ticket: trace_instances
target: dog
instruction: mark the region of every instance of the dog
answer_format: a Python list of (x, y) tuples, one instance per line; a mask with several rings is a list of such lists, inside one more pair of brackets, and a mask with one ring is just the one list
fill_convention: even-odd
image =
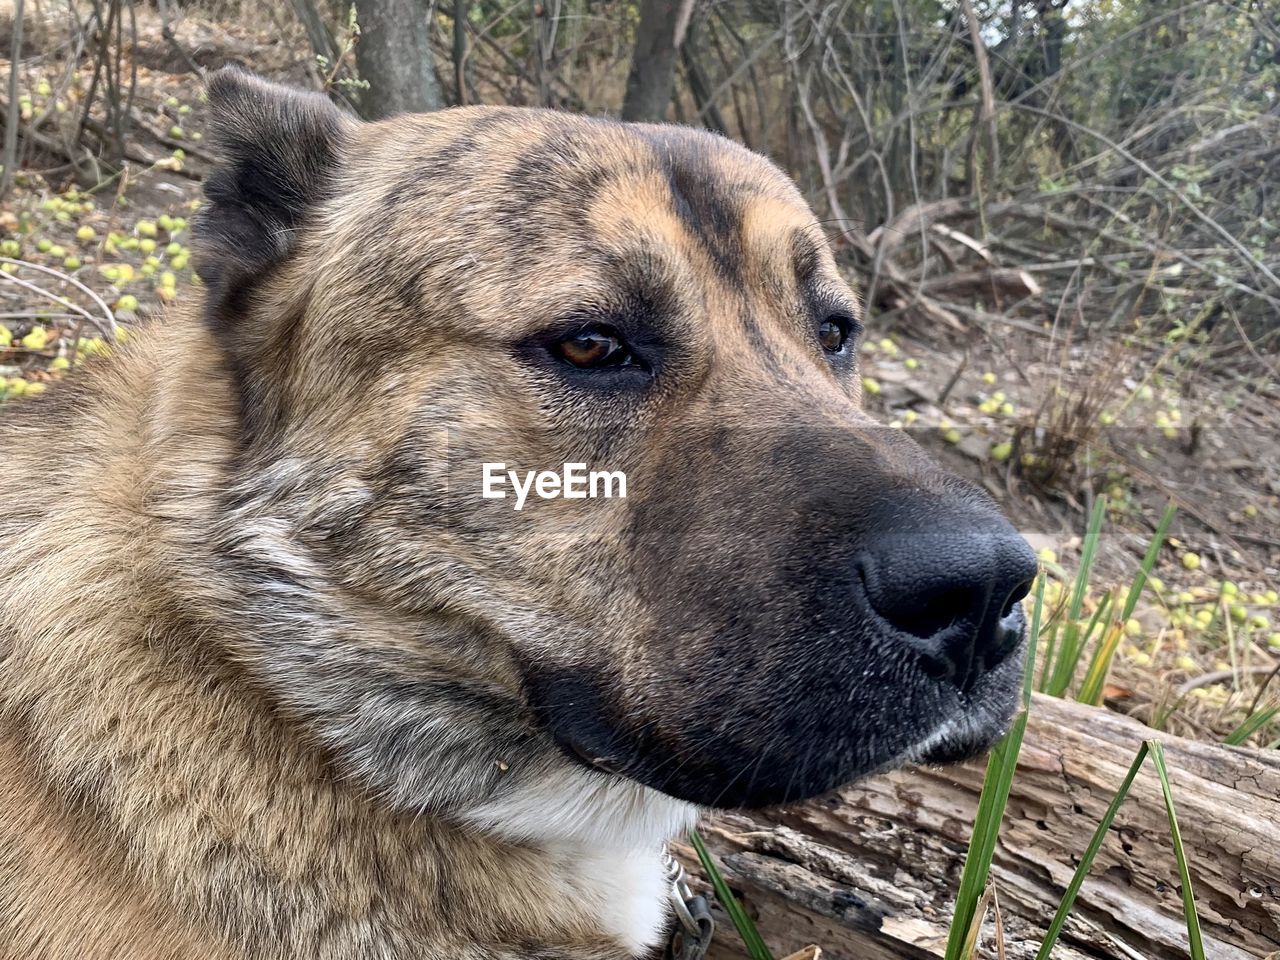
[[(14, 960), (384, 960), (619, 960), (646, 955), (668, 924), (661, 850), (706, 808), (751, 808), (796, 802), (907, 761), (952, 762), (988, 748), (1019, 704), (1026, 595), (1036, 558), (986, 495), (936, 465), (901, 431), (880, 426), (860, 410), (859, 307), (798, 188), (764, 157), (707, 132), (526, 109), (475, 107), (359, 124), (318, 94), (295, 92), (229, 67), (208, 80), (212, 141), (220, 158), (195, 227), (201, 303), (145, 328), (57, 388), (5, 412), (0, 480), (12, 496), (0, 514), (0, 956)], [(519, 510), (485, 474), (562, 471), (571, 463), (626, 476), (626, 496), (528, 496)]]

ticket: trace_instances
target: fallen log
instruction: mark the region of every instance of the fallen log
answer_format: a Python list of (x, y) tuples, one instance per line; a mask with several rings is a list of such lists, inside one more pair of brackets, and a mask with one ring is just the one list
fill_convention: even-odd
[[(1158, 733), (1124, 716), (1066, 701), (1036, 696), (991, 871), (1008, 960), (1033, 959), (1072, 873), (1144, 738), (1163, 740), (1208, 956), (1214, 960), (1280, 960), (1280, 753), (1200, 743)], [(759, 814), (722, 814), (701, 826), (707, 843), (777, 957), (814, 943), (822, 947), (824, 960), (920, 960), (941, 957), (985, 767), (984, 760), (949, 768), (911, 768), (880, 776), (796, 808)], [(1188, 957), (1179, 878), (1155, 768), (1146, 765), (1118, 814), (1052, 955), (1058, 960), (1110, 957), (1138, 960), (1171, 960)], [(724, 914), (710, 960), (738, 960), (747, 956)], [(988, 916), (976, 956), (997, 958), (992, 919)], [(676, 850), (695, 876), (701, 874), (689, 849)]]

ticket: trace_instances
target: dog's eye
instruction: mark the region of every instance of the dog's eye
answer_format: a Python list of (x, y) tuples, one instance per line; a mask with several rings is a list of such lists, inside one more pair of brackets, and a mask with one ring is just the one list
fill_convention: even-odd
[(852, 331), (852, 323), (849, 318), (833, 314), (822, 321), (818, 329), (818, 338), (821, 345), (826, 352), (834, 354), (842, 353)]
[(632, 365), (635, 361), (632, 352), (614, 329), (606, 327), (596, 327), (577, 332), (557, 343), (555, 349), (560, 358), (577, 367), (591, 369)]

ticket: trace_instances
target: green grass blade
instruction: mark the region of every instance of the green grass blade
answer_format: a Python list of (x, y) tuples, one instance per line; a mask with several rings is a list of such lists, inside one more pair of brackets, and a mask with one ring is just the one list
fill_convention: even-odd
[(1094, 705), (1101, 704), (1104, 686), (1116, 652), (1124, 636), (1124, 629), (1134, 611), (1153, 569), (1173, 518), (1176, 513), (1176, 506), (1169, 503), (1164, 512), (1137, 572), (1130, 586), (1119, 615), (1111, 618), (1101, 640), (1095, 649), (1077, 699), (1082, 702)]
[(1130, 587), (1120, 618), (1122, 626), (1128, 621), (1136, 607), (1142, 591), (1146, 585), (1177, 509), (1175, 504), (1169, 503), (1166, 508), (1140, 565), (1138, 573)]
[(1093, 563), (1096, 556), (1108, 498), (1104, 495), (1097, 498), (1091, 515), (1083, 545), (1080, 565), (1076, 578), (1067, 616), (1069, 621), (1077, 621), (1080, 617)]
[(1071, 666), (1078, 658), (1080, 627), (1077, 622), (1072, 621), (1064, 624), (1061, 635), (1061, 639), (1049, 680), (1045, 692), (1056, 697), (1061, 697), (1069, 683), (1072, 670)]
[(1055, 696), (1064, 696), (1069, 688), (1077, 672), (1082, 655), (1099, 624), (1106, 621), (1112, 605), (1112, 593), (1107, 593), (1103, 597), (1082, 634), (1076, 624), (1069, 624), (1059, 654), (1059, 661), (1055, 668), (1050, 688), (1047, 692)]
[(1063, 696), (1075, 675), (1087, 640), (1103, 611), (1100, 606), (1082, 637), (1080, 629), (1080, 621), (1093, 565), (1096, 557), (1107, 504), (1106, 496), (1099, 496), (1095, 502), (1088, 525), (1083, 545), (1080, 566), (1077, 572), (1055, 656), (1051, 667), (1046, 663), (1049, 674), (1048, 683), (1042, 682), (1041, 689), (1053, 696)]
[(1060, 902), (1045, 938), (1036, 956), (1036, 960), (1047, 960), (1060, 934), (1061, 930), (1088, 873), (1101, 847), (1114, 819), (1149, 751), (1148, 743), (1143, 742), (1123, 781), (1104, 814)]
[(1113, 605), (1108, 611), (1107, 619), (1094, 649), (1077, 697), (1080, 702), (1096, 705), (1101, 703), (1105, 684), (1115, 655), (1124, 636), (1124, 620)]
[(1260, 709), (1255, 712), (1232, 731), (1223, 741), (1226, 745), (1242, 745), (1258, 730), (1280, 716), (1280, 707), (1274, 707), (1267, 709)]
[(717, 899), (733, 923), (743, 941), (751, 960), (773, 960), (772, 955), (745, 909), (733, 894), (699, 833), (695, 830), (690, 832), (690, 841), (714, 890)]
[(1035, 583), (1031, 619), (1028, 631), (1028, 648), (1024, 667), (1023, 700), (1024, 709), (1029, 709), (1034, 685), (1034, 671), (1044, 610), (1044, 596), (1046, 585), (1045, 577), (1041, 575)]
[(994, 888), (988, 885), (975, 908), (974, 920), (961, 948), (961, 957), (965, 960), (972, 960), (975, 955), (982, 923), (986, 916), (992, 900)]
[(1081, 631), (1078, 621), (1066, 624), (1061, 645), (1047, 691), (1051, 695), (1059, 697), (1065, 696), (1078, 670), (1083, 653), (1099, 623), (1110, 611), (1112, 594), (1108, 593), (1103, 598), (1083, 631)]
[(1168, 721), (1178, 710), (1186, 700), (1189, 694), (1185, 693), (1170, 702), (1166, 702), (1159, 705), (1153, 710), (1152, 718), (1149, 724), (1154, 730), (1164, 731)]
[(1103, 596), (1090, 620), (1082, 637), (1081, 648), (1089, 642), (1100, 624), (1110, 622), (1114, 597), (1113, 593), (1107, 592)]
[(1187, 927), (1191, 960), (1205, 960), (1200, 924), (1195, 902), (1186, 854), (1176, 817), (1175, 808), (1162, 743), (1157, 740), (1145, 741), (1150, 747), (1151, 755), (1159, 776), (1168, 818), (1175, 855), (1181, 880), (1185, 922)]
[(1044, 586), (1042, 578), (1037, 587), (1024, 670), (1024, 709), (1015, 720), (1010, 730), (993, 749), (990, 755), (957, 896), (945, 954), (945, 960), (965, 960), (966, 945), (971, 941), (980, 903), (985, 893), (996, 843), (1027, 723), (1043, 606)]
[(965, 960), (964, 948), (975, 920), (978, 905), (985, 889), (1000, 825), (1010, 789), (1017, 756), (1025, 729), (1026, 715), (1024, 711), (1009, 732), (992, 751), (989, 759), (970, 842), (959, 887), (944, 960)]
[(1044, 648), (1041, 660), (1042, 664), (1039, 682), (1037, 689), (1043, 692), (1047, 692), (1049, 680), (1050, 669), (1054, 661), (1058, 637), (1061, 627), (1060, 622), (1056, 620), (1045, 629)]
[(1112, 622), (1095, 650), (1077, 699), (1081, 702), (1096, 706), (1100, 704), (1103, 698), (1103, 692), (1112, 662), (1124, 635), (1121, 624)]

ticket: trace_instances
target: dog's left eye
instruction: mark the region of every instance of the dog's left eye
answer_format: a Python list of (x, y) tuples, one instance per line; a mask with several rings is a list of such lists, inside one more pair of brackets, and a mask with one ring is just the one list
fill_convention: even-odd
[(557, 342), (554, 349), (560, 358), (576, 367), (590, 369), (635, 365), (635, 356), (616, 331), (607, 327), (595, 327), (577, 332)]
[(832, 315), (823, 320), (818, 328), (818, 338), (821, 345), (826, 352), (833, 354), (837, 354), (843, 351), (852, 332), (852, 322), (849, 318), (838, 315)]

